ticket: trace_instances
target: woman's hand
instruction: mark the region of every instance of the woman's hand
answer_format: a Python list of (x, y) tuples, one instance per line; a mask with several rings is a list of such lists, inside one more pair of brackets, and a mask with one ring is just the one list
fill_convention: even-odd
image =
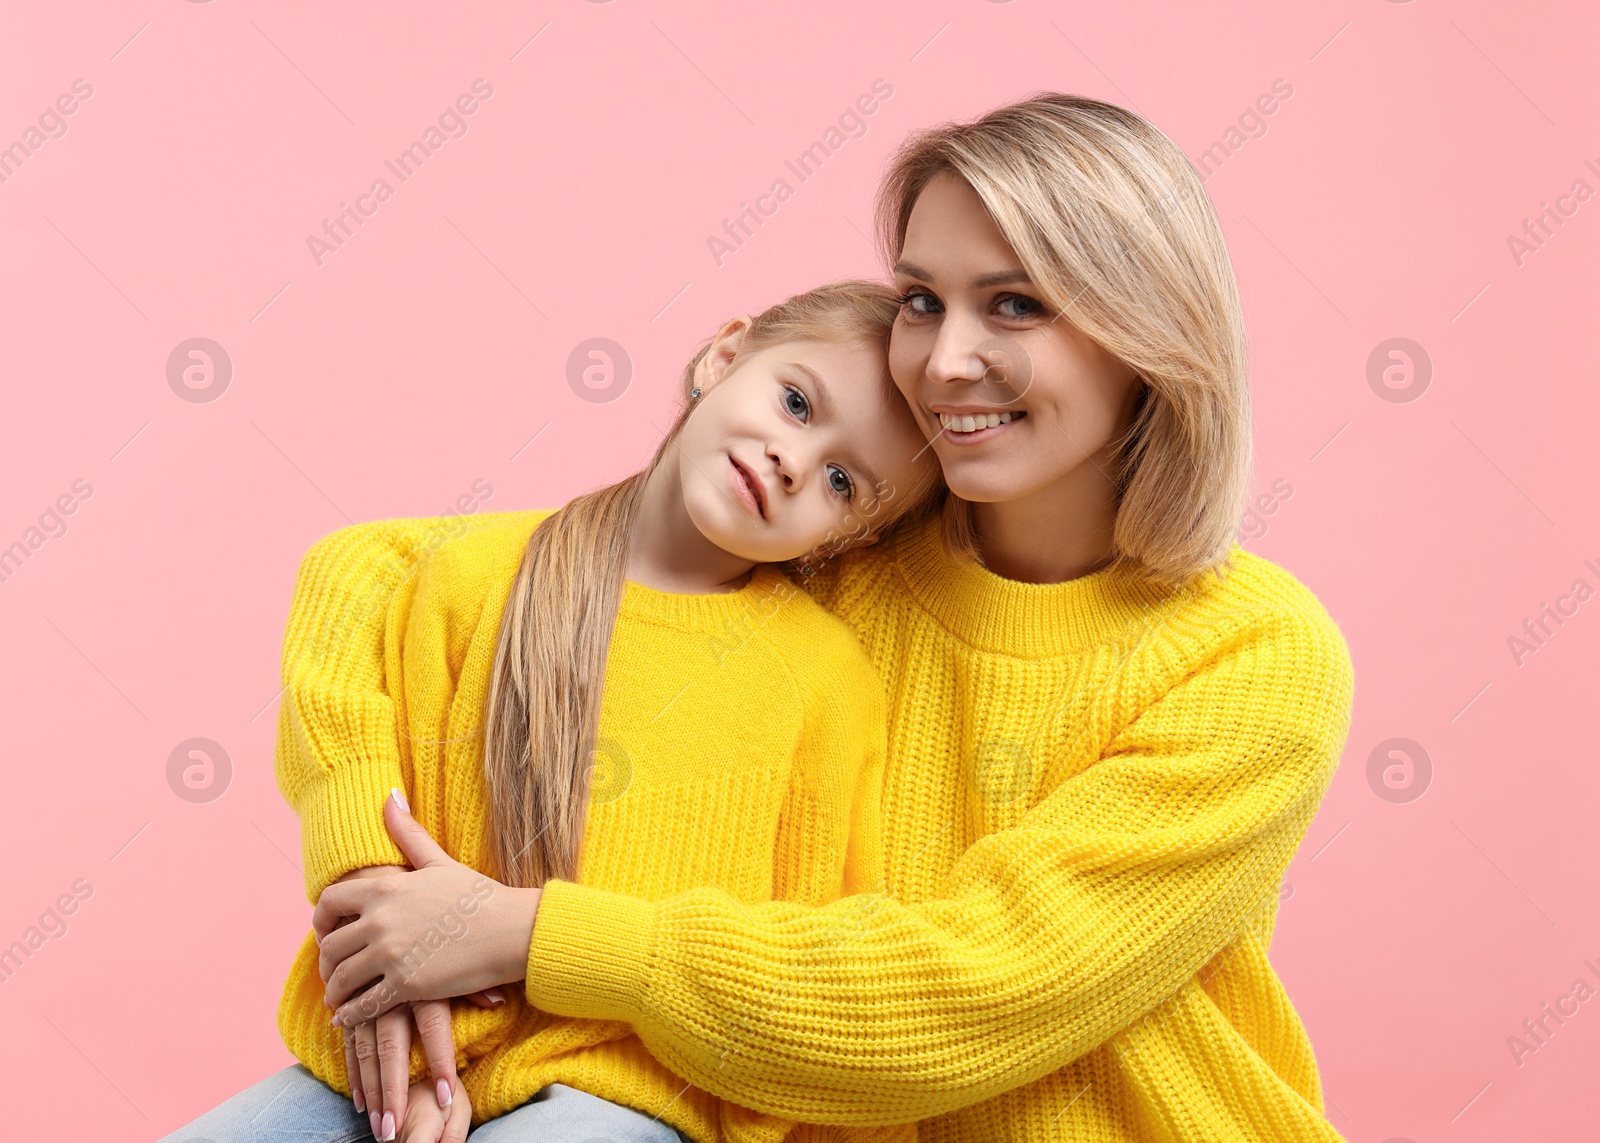
[(321, 894), (312, 921), (322, 951), (318, 970), (327, 984), (325, 1003), (336, 1009), (333, 1024), (349, 1026), (372, 1020), (401, 1003), (460, 995), (523, 979), (540, 890), (505, 886), (454, 860), (412, 819), (397, 790), (385, 803), (385, 825), (415, 870), (334, 883)]

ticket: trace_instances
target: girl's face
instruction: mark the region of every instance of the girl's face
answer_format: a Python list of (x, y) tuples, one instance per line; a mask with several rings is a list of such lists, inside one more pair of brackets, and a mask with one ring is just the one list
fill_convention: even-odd
[(1110, 442), (1127, 424), (1141, 383), (1133, 372), (1050, 310), (970, 184), (947, 172), (932, 179), (914, 203), (894, 281), (906, 299), (892, 333), (888, 364), (895, 382), (932, 443), (949, 486), (960, 498), (981, 503), (995, 503), (1114, 482)]
[(694, 525), (718, 548), (756, 562), (779, 562), (802, 557), (820, 546), (860, 534), (877, 523), (895, 496), (906, 496), (924, 467), (935, 463), (919, 430), (889, 381), (881, 349), (849, 343), (794, 341), (768, 347), (726, 367), (744, 331), (731, 322), (707, 353), (710, 380), (679, 436), (679, 474), (685, 507)]

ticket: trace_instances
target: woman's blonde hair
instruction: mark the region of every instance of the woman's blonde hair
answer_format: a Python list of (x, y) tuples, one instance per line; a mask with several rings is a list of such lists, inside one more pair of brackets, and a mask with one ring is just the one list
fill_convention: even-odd
[[(630, 536), (642, 488), (675, 443), (696, 404), (688, 401), (645, 469), (613, 485), (579, 496), (541, 522), (530, 537), (503, 613), (486, 703), (484, 765), (490, 804), (491, 846), (502, 883), (532, 887), (554, 878), (575, 880), (588, 802), (608, 649), (624, 588)], [(877, 283), (847, 279), (793, 296), (754, 317), (722, 375), (724, 379), (752, 355), (776, 344), (800, 340), (863, 344), (884, 354), (899, 305), (893, 290)], [(928, 505), (937, 486), (938, 465), (927, 464), (928, 478), (914, 488), (889, 492), (872, 503), (871, 530), (878, 533)], [(710, 342), (688, 364), (682, 377), (686, 395)]]
[[(1172, 584), (1224, 563), (1245, 506), (1252, 459), (1246, 344), (1237, 287), (1220, 227), (1196, 170), (1181, 150), (1149, 121), (1117, 105), (1072, 95), (1041, 93), (966, 123), (950, 123), (915, 133), (898, 150), (880, 188), (877, 207), (878, 238), (891, 266), (900, 258), (913, 205), (930, 180), (947, 171), (970, 183), (1047, 302), (1080, 332), (1133, 369), (1144, 383), (1127, 430), (1115, 442), (1118, 504), (1112, 536), (1112, 565)], [(979, 556), (970, 503), (948, 492), (943, 505), (945, 542), (956, 555)]]

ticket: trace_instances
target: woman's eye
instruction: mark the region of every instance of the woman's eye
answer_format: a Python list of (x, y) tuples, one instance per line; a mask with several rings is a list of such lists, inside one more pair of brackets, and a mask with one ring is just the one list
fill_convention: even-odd
[(1003, 307), (1014, 303), (1022, 307), (1021, 312), (1012, 312), (1004, 313), (1003, 316), (1014, 318), (1022, 318), (1036, 316), (1044, 309), (1039, 303), (1028, 297), (1017, 295), (1009, 295), (1000, 301), (999, 305)]
[(806, 419), (809, 413), (809, 402), (801, 391), (791, 386), (785, 386), (783, 400), (786, 410), (792, 415), (802, 420)]
[(936, 312), (937, 300), (930, 294), (925, 291), (913, 289), (901, 295), (898, 300), (903, 307), (908, 307), (914, 314), (925, 316)]
[(829, 465), (827, 476), (830, 488), (834, 493), (847, 500), (853, 499), (854, 484), (848, 473), (837, 465)]

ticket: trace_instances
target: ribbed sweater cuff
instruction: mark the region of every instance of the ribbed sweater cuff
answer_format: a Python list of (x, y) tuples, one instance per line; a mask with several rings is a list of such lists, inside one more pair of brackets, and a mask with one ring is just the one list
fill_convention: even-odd
[(554, 879), (545, 884), (537, 912), (529, 954), (525, 990), (528, 1001), (537, 1008), (555, 1015), (636, 1022), (641, 1016), (657, 915), (657, 904), (637, 897)]
[(301, 794), (300, 807), (307, 899), (314, 904), (324, 888), (339, 877), (355, 869), (375, 865), (406, 865), (406, 858), (387, 832), (382, 810), (391, 788), (407, 788), (397, 763), (374, 763), (342, 767), (327, 772)]

